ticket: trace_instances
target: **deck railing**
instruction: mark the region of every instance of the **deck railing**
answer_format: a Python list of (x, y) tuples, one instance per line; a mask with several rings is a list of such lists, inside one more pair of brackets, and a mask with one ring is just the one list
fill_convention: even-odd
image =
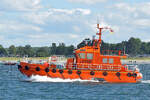
[(69, 63), (68, 65), (68, 69), (72, 69), (83, 70), (100, 70), (113, 71), (119, 71), (125, 69), (123, 70), (128, 70), (128, 66), (120, 65), (113, 65), (99, 64), (87, 64), (79, 63), (75, 64)]

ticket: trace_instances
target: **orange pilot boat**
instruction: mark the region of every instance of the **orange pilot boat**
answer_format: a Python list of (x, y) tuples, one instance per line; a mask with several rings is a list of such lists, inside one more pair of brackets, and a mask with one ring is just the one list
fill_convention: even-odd
[[(101, 38), (102, 32), (102, 30), (110, 29), (108, 30), (112, 31), (111, 28), (105, 27), (100, 28), (98, 23), (97, 25), (98, 31), (97, 35), (100, 37), (98, 39), (94, 39), (93, 37), (92, 43), (88, 43), (85, 46), (78, 49), (74, 50), (74, 55), (76, 56), (72, 58), (68, 58), (66, 63), (61, 65), (62, 64), (50, 62), (49, 64), (48, 62), (41, 64), (37, 63), (25, 62), (20, 62), (20, 65), (18, 65), (18, 68), (21, 73), (29, 77), (33, 76), (31, 75), (35, 75), (46, 76), (52, 78), (71, 79), (91, 80), (97, 80), (101, 82), (116, 83), (135, 83), (140, 82), (141, 78), (142, 80), (142, 75), (137, 67), (138, 66), (132, 66), (132, 70), (131, 67), (131, 66), (124, 64), (121, 63), (121, 58), (125, 58), (127, 57), (124, 52), (120, 51), (113, 51), (112, 50), (102, 51), (100, 47), (102, 42)], [(53, 57), (53, 61), (55, 61), (57, 57)], [(114, 52), (116, 53), (114, 54), (113, 52)], [(108, 53), (109, 51), (109, 55)]]

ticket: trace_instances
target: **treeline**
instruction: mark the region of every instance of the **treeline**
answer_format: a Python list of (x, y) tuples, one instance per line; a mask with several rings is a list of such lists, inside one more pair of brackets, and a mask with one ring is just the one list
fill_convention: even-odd
[[(30, 57), (47, 57), (53, 55), (63, 55), (67, 56), (69, 55), (73, 55), (73, 50), (76, 48), (73, 45), (67, 46), (63, 43), (59, 43), (58, 47), (56, 44), (57, 43), (52, 43), (52, 45), (48, 47), (49, 46), (41, 47), (32, 47), (29, 45), (15, 47), (16, 46), (12, 45), (8, 48), (3, 48), (2, 44), (1, 46), (0, 44), (0, 56), (18, 57), (25, 57), (23, 56)], [(150, 54), (150, 42), (142, 42), (139, 38), (135, 38), (131, 37), (128, 41), (123, 41), (120, 43), (112, 44), (106, 43), (103, 41), (102, 40), (101, 50), (120, 50), (124, 51), (131, 56), (144, 55), (144, 54), (146, 55)], [(77, 48), (80, 48), (86, 45), (86, 42), (84, 41), (92, 42), (92, 40), (88, 39), (86, 39), (77, 45)]]
[(5, 56), (10, 57), (48, 57), (52, 55), (67, 55), (65, 56), (72, 55), (73, 53), (74, 47), (73, 45), (67, 46), (63, 43), (59, 43), (58, 47), (56, 44), (57, 43), (52, 43), (52, 45), (48, 47), (49, 46), (41, 47), (31, 47), (31, 45), (20, 46), (16, 47), (13, 45), (12, 45), (8, 48), (3, 48), (2, 44), (1, 46), (0, 44), (0, 54), (1, 58), (3, 56), (7, 57)]
[[(120, 50), (125, 51), (125, 53), (131, 56), (146, 55), (150, 54), (150, 42), (142, 42), (139, 38), (135, 38), (131, 37), (128, 41), (123, 41), (120, 43), (112, 44), (106, 43), (103, 41), (102, 40), (101, 50)], [(92, 40), (88, 39), (86, 39), (82, 41), (77, 47), (79, 48), (85, 46), (87, 41), (90, 42), (92, 42)]]

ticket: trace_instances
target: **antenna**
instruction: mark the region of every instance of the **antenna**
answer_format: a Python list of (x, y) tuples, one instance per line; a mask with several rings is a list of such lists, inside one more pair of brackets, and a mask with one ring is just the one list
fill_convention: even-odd
[(125, 55), (126, 46), (124, 46), (124, 53)]
[(97, 24), (99, 24), (99, 16), (97, 16)]
[(97, 16), (97, 29), (99, 29), (99, 16)]

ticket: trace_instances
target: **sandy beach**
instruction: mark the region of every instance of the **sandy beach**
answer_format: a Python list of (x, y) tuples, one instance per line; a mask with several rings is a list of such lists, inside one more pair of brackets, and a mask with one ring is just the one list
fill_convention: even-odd
[[(120, 60), (122, 61), (122, 64), (150, 64), (150, 58), (126, 58), (128, 59), (124, 59)], [(25, 60), (25, 58), (9, 57), (0, 57), (0, 63), (5, 62), (3, 61), (8, 62), (16, 62)], [(46, 60), (44, 61), (48, 60), (48, 57), (35, 57), (33, 58), (28, 58), (28, 60), (30, 60), (37, 61), (37, 62), (41, 60)], [(66, 57), (65, 59), (67, 59)]]
[(150, 60), (145, 60), (139, 59), (141, 60), (121, 60), (123, 64), (150, 64)]

